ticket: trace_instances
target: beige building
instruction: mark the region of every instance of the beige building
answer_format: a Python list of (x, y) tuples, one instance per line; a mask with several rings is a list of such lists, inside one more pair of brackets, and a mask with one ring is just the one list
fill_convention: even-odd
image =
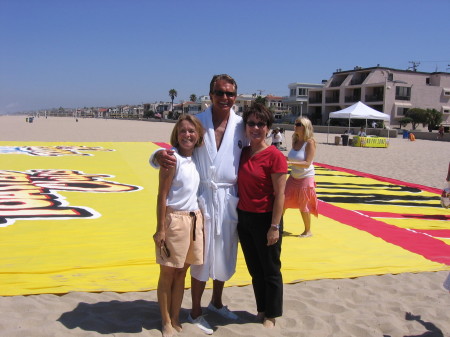
[(322, 123), (326, 123), (329, 113), (343, 109), (359, 101), (379, 111), (391, 115), (390, 126), (398, 126), (398, 120), (404, 117), (406, 111), (412, 108), (435, 109), (443, 113), (443, 119), (445, 123), (450, 123), (450, 73), (441, 72), (429, 73), (378, 67), (366, 68), (357, 67), (349, 71), (342, 71), (338, 69), (326, 83), (322, 89), (309, 89), (307, 115), (321, 115)]
[(284, 103), (288, 108), (294, 117), (298, 116), (307, 115), (308, 109), (308, 104), (309, 90), (315, 89), (320, 90), (323, 88), (324, 84), (315, 84), (294, 82), (288, 85), (289, 91), (289, 96), (284, 98)]

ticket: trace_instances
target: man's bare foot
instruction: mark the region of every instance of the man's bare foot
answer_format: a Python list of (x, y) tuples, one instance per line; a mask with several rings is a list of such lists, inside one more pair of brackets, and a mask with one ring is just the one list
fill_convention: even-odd
[(276, 322), (275, 318), (265, 318), (263, 324), (264, 327), (267, 328), (274, 328), (275, 326), (275, 320)]
[(162, 325), (162, 336), (165, 337), (173, 337), (175, 333), (175, 331), (172, 326), (170, 322), (167, 323), (163, 324)]
[(181, 332), (182, 330), (182, 326), (180, 322), (178, 321), (172, 320), (172, 325), (173, 329), (177, 332)]
[(263, 312), (258, 312), (256, 316), (256, 321), (262, 323), (264, 322), (265, 317), (265, 313)]

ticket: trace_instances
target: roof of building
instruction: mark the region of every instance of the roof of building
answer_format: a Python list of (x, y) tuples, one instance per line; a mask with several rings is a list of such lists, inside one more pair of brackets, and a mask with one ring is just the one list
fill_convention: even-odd
[(343, 71), (340, 69), (332, 74), (334, 74), (351, 73), (357, 71), (365, 71), (377, 69), (389, 70), (392, 71), (409, 73), (430, 74), (441, 74), (450, 75), (450, 73), (446, 72), (424, 72), (408, 70), (391, 68), (378, 66), (365, 68), (359, 67), (358, 66), (351, 70), (345, 70)]

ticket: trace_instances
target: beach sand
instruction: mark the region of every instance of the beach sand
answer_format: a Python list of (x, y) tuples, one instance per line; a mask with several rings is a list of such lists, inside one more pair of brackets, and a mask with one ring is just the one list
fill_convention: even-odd
[[(450, 336), (450, 321), (449, 317), (450, 295), (441, 285), (449, 272), (428, 272), (393, 275), (369, 276), (351, 279), (307, 281), (284, 286), (284, 313), (274, 329), (269, 330), (254, 322), (255, 306), (253, 292), (251, 286), (225, 288), (224, 293), (224, 303), (239, 316), (238, 322), (229, 322), (210, 312), (207, 317), (215, 328), (214, 336), (343, 336), (435, 336)], [(144, 292), (114, 293), (110, 292), (98, 293), (74, 292), (60, 296), (51, 294), (24, 296), (0, 297), (0, 336), (14, 337), (35, 336), (160, 336), (160, 320), (156, 291)], [(316, 134), (318, 145), (316, 162), (342, 167), (440, 189), (444, 186), (450, 155), (450, 146), (444, 142), (417, 140), (413, 142), (399, 138), (391, 139), (389, 149), (354, 148), (334, 145), (334, 135)], [(0, 141), (62, 141), (71, 142), (94, 141), (144, 141), (167, 142), (173, 127), (172, 123), (112, 120), (80, 119), (76, 122), (73, 118), (36, 118), (34, 123), (25, 123), (25, 117), (1, 116), (0, 121)], [(191, 305), (189, 288), (185, 293), (182, 309), (183, 331), (179, 336), (205, 336), (202, 332), (185, 321)], [(206, 289), (202, 304), (206, 308), (211, 297), (211, 289)], [(288, 150), (292, 132), (286, 131)]]

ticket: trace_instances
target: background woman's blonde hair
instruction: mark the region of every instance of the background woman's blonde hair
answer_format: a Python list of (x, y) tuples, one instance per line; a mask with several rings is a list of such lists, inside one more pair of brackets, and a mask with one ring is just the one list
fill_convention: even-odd
[[(304, 117), (298, 117), (295, 121), (295, 123), (301, 123), (305, 129), (303, 141), (313, 140), (315, 142), (314, 136), (312, 123), (311, 122), (308, 118)], [(292, 136), (292, 141), (293, 145), (298, 139), (299, 141), (299, 135), (295, 132), (295, 128), (294, 127), (294, 132)]]
[(202, 125), (198, 118), (192, 115), (186, 114), (182, 114), (177, 121), (172, 131), (170, 139), (170, 144), (175, 147), (178, 147), (178, 130), (181, 123), (181, 122), (185, 120), (189, 122), (194, 125), (194, 127), (198, 135), (198, 140), (195, 146), (196, 147), (203, 145), (204, 135), (204, 130)]

